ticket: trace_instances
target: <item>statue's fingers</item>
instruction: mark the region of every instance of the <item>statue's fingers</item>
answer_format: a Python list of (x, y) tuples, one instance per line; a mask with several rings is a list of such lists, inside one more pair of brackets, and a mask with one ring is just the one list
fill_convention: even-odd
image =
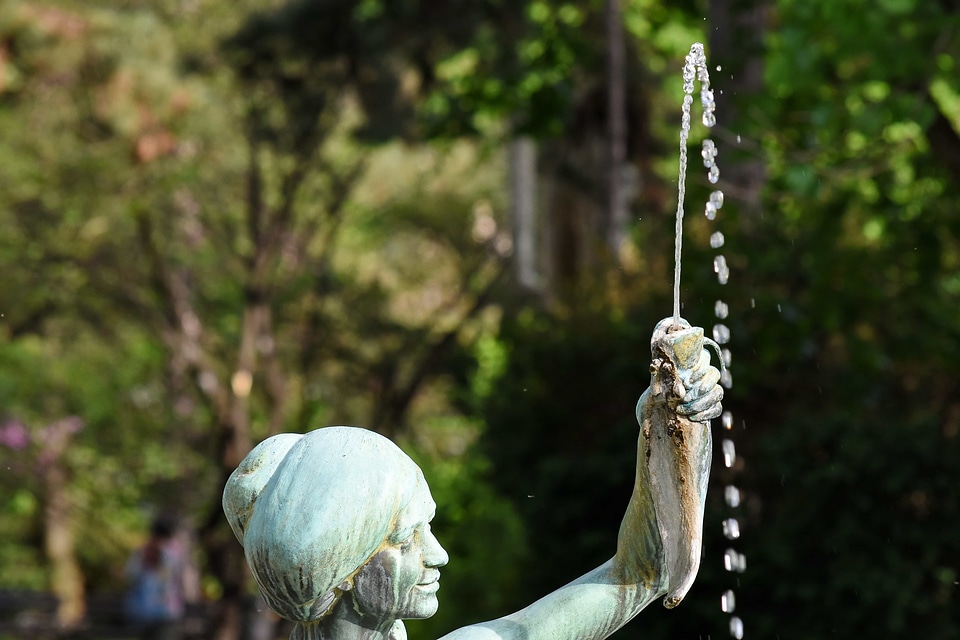
[(700, 357), (697, 364), (691, 373), (690, 380), (691, 383), (696, 383), (706, 375), (712, 367), (710, 365), (710, 354), (705, 348), (701, 352)]
[(687, 389), (684, 396), (688, 403), (693, 401), (706, 395), (717, 385), (721, 377), (720, 372), (714, 367), (708, 365), (698, 381)]
[(709, 412), (715, 405), (718, 406), (723, 397), (723, 388), (714, 383), (713, 387), (706, 393), (691, 401), (679, 405), (676, 410), (679, 414), (688, 416), (701, 413)]
[(698, 422), (706, 422), (720, 416), (722, 412), (722, 405), (718, 403), (709, 409), (705, 411), (687, 416), (691, 421)]

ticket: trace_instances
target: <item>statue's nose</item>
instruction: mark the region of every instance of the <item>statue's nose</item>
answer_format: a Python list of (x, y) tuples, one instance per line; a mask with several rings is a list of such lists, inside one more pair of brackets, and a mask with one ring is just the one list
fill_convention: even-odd
[(428, 530), (424, 543), (423, 561), (425, 566), (430, 567), (441, 567), (447, 564), (449, 560), (449, 556), (432, 532)]

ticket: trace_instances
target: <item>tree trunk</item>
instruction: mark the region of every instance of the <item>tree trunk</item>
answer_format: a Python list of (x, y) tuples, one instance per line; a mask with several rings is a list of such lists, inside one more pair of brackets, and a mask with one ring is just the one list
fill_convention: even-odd
[(609, 151), (608, 181), (607, 242), (613, 261), (619, 261), (621, 246), (625, 238), (628, 218), (628, 205), (624, 180), (626, 155), (627, 111), (625, 87), (625, 48), (621, 9), (619, 0), (606, 0), (608, 119)]
[(76, 627), (82, 620), (85, 614), (85, 601), (83, 576), (76, 557), (74, 545), (74, 523), (71, 502), (69, 496), (69, 476), (63, 457), (72, 436), (80, 427), (80, 420), (72, 416), (47, 427), (39, 462), (44, 490), (44, 548), (51, 567), (50, 587), (58, 601), (56, 615), (58, 624), (62, 629), (69, 630)]
[(528, 289), (537, 290), (540, 285), (540, 277), (538, 272), (536, 191), (537, 181), (536, 143), (532, 138), (526, 137), (514, 138), (509, 147), (509, 179), (511, 212), (514, 242), (514, 261), (516, 278), (520, 285)]

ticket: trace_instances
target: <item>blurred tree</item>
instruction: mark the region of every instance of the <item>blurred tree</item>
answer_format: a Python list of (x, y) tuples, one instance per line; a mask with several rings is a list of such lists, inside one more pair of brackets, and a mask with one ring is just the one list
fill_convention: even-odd
[(626, 105), (625, 86), (626, 82), (624, 29), (621, 6), (619, 0), (606, 0), (607, 70), (607, 120), (609, 156), (606, 171), (608, 178), (606, 230), (608, 249), (615, 258), (619, 259), (620, 250), (626, 236), (629, 203), (624, 182), (626, 166), (624, 165), (626, 153)]
[[(162, 365), (163, 357), (139, 332), (122, 329), (109, 331), (112, 345), (106, 345), (103, 337), (64, 318), (46, 322), (44, 336), (21, 337), (0, 349), (0, 393), (4, 415), (0, 433), (0, 459), (6, 472), (0, 480), (5, 495), (12, 496), (3, 513), (4, 587), (50, 589), (60, 598), (59, 623), (68, 629), (82, 621), (85, 589), (101, 590), (116, 583), (130, 547), (136, 543), (146, 501), (153, 500), (185, 474), (203, 477), (203, 462), (185, 443), (165, 441), (165, 409), (160, 388), (151, 380), (149, 370)], [(46, 555), (46, 563), (35, 558), (36, 551)], [(180, 499), (182, 507), (189, 508), (191, 500)]]
[[(245, 583), (242, 563), (217, 507), (220, 482), (252, 442), (280, 429), (296, 430), (360, 417), (417, 450), (439, 497), (455, 507), (437, 518), (459, 557), (441, 616), (410, 631), (427, 635), (526, 603), (609, 554), (632, 473), (633, 403), (646, 382), (648, 329), (667, 312), (681, 58), (706, 33), (700, 4), (623, 0), (621, 7), (626, 34), (626, 160), (638, 169), (635, 245), (617, 271), (602, 257), (609, 154), (604, 2), (301, 0), (266, 10), (257, 2), (7, 2), (0, 13), (0, 314), (0, 399), (7, 502), (0, 513), (4, 584), (42, 588), (60, 562), (56, 589), (76, 600), (76, 565), (91, 588), (111, 581), (109, 567), (133, 542), (146, 505), (176, 505), (200, 520), (213, 574), (208, 594), (225, 594), (221, 638), (236, 630)], [(960, 266), (955, 208), (960, 171), (957, 2), (773, 0), (762, 5), (732, 1), (709, 6), (720, 120), (722, 186), (751, 206), (721, 211), (732, 285), (716, 285), (705, 240), (714, 227), (698, 215), (689, 220), (684, 288), (685, 315), (704, 326), (717, 297), (730, 303), (736, 378), (727, 403), (748, 430), (740, 440), (746, 496), (741, 512), (748, 563), (738, 605), (750, 633), (789, 638), (853, 631), (888, 637), (909, 627), (944, 638), (956, 630), (956, 507)], [(503, 295), (499, 274), (511, 243), (503, 228), (499, 146), (517, 135), (537, 139), (543, 233), (538, 269), (555, 285), (549, 311)], [(645, 637), (709, 635), (725, 624), (715, 604), (733, 576), (721, 572), (719, 525), (708, 532), (701, 580), (680, 614), (644, 612)], [(83, 419), (50, 477), (37, 465), (52, 426), (75, 415)], [(58, 530), (75, 538), (72, 545), (43, 545)], [(477, 568), (502, 580), (478, 590)], [(448, 405), (448, 394), (473, 416), (466, 420)], [(497, 538), (494, 560), (479, 544)], [(708, 188), (695, 180), (691, 203)], [(485, 428), (479, 452), (469, 446)]]
[[(4, 102), (1, 114), (6, 158), (2, 212), (13, 234), (4, 238), (3, 251), (13, 285), (2, 290), (11, 354), (33, 339), (44, 349), (75, 353), (77, 335), (89, 338), (111, 373), (129, 355), (116, 350), (126, 337), (166, 351), (165, 365), (132, 359), (151, 368), (147, 387), (168, 410), (152, 416), (163, 433), (173, 480), (195, 486), (188, 500), (177, 494), (165, 496), (180, 510), (200, 516), (201, 537), (220, 606), (216, 637), (237, 637), (246, 582), (242, 552), (225, 526), (219, 506), (220, 486), (254, 441), (280, 430), (313, 427), (318, 421), (366, 413), (371, 426), (394, 437), (403, 436), (410, 407), (456, 340), (485, 330), (477, 319), (501, 270), (500, 234), (475, 233), (469, 210), (495, 223), (482, 172), (458, 185), (451, 177), (484, 160), (466, 149), (420, 151), (433, 169), (406, 173), (413, 181), (384, 213), (353, 197), (374, 150), (351, 141), (378, 121), (362, 110), (364, 85), (340, 74), (337, 63), (314, 66), (297, 51), (273, 47), (277, 33), (256, 30), (256, 17), (228, 43), (224, 53), (238, 72), (232, 75), (213, 50), (193, 50), (186, 70), (176, 23), (160, 11), (100, 9), (67, 3), (17, 4), (4, 14)], [(74, 563), (66, 522), (48, 518), (47, 535), (65, 542), (48, 547), (53, 562)], [(74, 414), (88, 418), (91, 402), (106, 402), (109, 395), (98, 389), (72, 412), (36, 411), (40, 425)], [(6, 406), (12, 419), (33, 419), (22, 385), (9, 385)], [(125, 414), (108, 409), (96, 431), (108, 439)], [(206, 470), (190, 466), (180, 443), (206, 458)], [(65, 504), (49, 485), (37, 494), (49, 503)], [(137, 448), (158, 431), (151, 430), (127, 441)], [(81, 389), (73, 378), (62, 382), (71, 395)], [(77, 571), (64, 579), (77, 594)], [(349, 226), (343, 222), (349, 208), (356, 216)], [(135, 449), (119, 451), (132, 464)], [(82, 502), (91, 486), (76, 487)]]
[(722, 187), (727, 198), (746, 214), (744, 221), (759, 217), (762, 191), (766, 180), (764, 158), (756, 150), (759, 144), (759, 131), (744, 131), (744, 123), (755, 116), (754, 101), (761, 99), (764, 89), (764, 61), (765, 45), (772, 3), (740, 0), (715, 0), (709, 4), (709, 22), (713, 28), (709, 34), (708, 49), (711, 61), (715, 64), (714, 82), (724, 88), (722, 107), (717, 114), (719, 126), (713, 130), (723, 162)]

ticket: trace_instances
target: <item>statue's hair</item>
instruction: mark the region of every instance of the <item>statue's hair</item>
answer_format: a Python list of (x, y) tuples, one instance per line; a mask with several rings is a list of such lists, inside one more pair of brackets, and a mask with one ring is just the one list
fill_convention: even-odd
[(251, 451), (229, 478), (223, 494), (223, 507), (233, 531), (244, 548), (247, 561), (267, 604), (277, 613), (290, 621), (305, 622), (317, 620), (329, 612), (339, 595), (338, 587), (350, 579), (381, 547), (392, 533), (397, 517), (424, 480), (419, 467), (390, 440), (371, 431), (353, 427), (325, 427), (304, 435), (282, 434), (267, 439)]

